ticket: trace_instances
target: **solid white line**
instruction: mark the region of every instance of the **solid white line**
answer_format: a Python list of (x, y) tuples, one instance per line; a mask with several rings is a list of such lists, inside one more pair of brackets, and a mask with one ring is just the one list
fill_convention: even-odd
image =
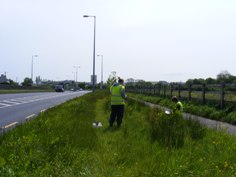
[(18, 124), (18, 122), (14, 122), (12, 123), (7, 125), (2, 128), (6, 129), (17, 124)]
[(8, 104), (0, 103), (0, 105), (7, 106), (11, 106)]
[(40, 111), (41, 113), (47, 110), (45, 109), (44, 109)]
[(21, 104), (18, 102), (16, 102), (5, 100), (1, 102), (7, 103), (14, 104)]
[(35, 115), (36, 114), (32, 114), (28, 116), (24, 119), (27, 120), (28, 120), (34, 117)]
[(22, 100), (16, 99), (10, 99), (10, 101), (21, 103), (25, 103), (27, 102)]

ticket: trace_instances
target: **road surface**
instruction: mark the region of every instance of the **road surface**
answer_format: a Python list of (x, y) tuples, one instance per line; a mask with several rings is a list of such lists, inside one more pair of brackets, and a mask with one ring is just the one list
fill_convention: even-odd
[(31, 119), (41, 112), (42, 112), (51, 107), (55, 106), (64, 102), (70, 99), (81, 96), (89, 92), (90, 91), (83, 91), (71, 92), (67, 91), (69, 92), (52, 92), (32, 93), (10, 94), (0, 94), (0, 130), (3, 131), (15, 126), (15, 125), (20, 124), (26, 121), (27, 120)]

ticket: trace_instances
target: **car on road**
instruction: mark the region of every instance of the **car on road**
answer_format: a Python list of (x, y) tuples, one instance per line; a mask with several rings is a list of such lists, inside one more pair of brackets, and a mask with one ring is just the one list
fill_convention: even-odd
[(56, 85), (55, 87), (55, 91), (58, 92), (64, 92), (64, 90), (63, 85)]

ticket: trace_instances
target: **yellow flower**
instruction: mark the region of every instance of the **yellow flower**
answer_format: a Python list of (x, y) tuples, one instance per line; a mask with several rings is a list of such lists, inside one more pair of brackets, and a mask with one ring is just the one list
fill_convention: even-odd
[(225, 161), (224, 166), (226, 168), (230, 165)]

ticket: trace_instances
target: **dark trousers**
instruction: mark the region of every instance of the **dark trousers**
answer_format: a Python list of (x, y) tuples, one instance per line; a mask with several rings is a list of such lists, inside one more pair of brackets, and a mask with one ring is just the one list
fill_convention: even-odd
[(116, 119), (117, 125), (118, 126), (120, 126), (122, 122), (124, 111), (124, 105), (112, 105), (111, 108), (110, 121), (109, 119), (110, 125), (111, 127), (115, 121)]

